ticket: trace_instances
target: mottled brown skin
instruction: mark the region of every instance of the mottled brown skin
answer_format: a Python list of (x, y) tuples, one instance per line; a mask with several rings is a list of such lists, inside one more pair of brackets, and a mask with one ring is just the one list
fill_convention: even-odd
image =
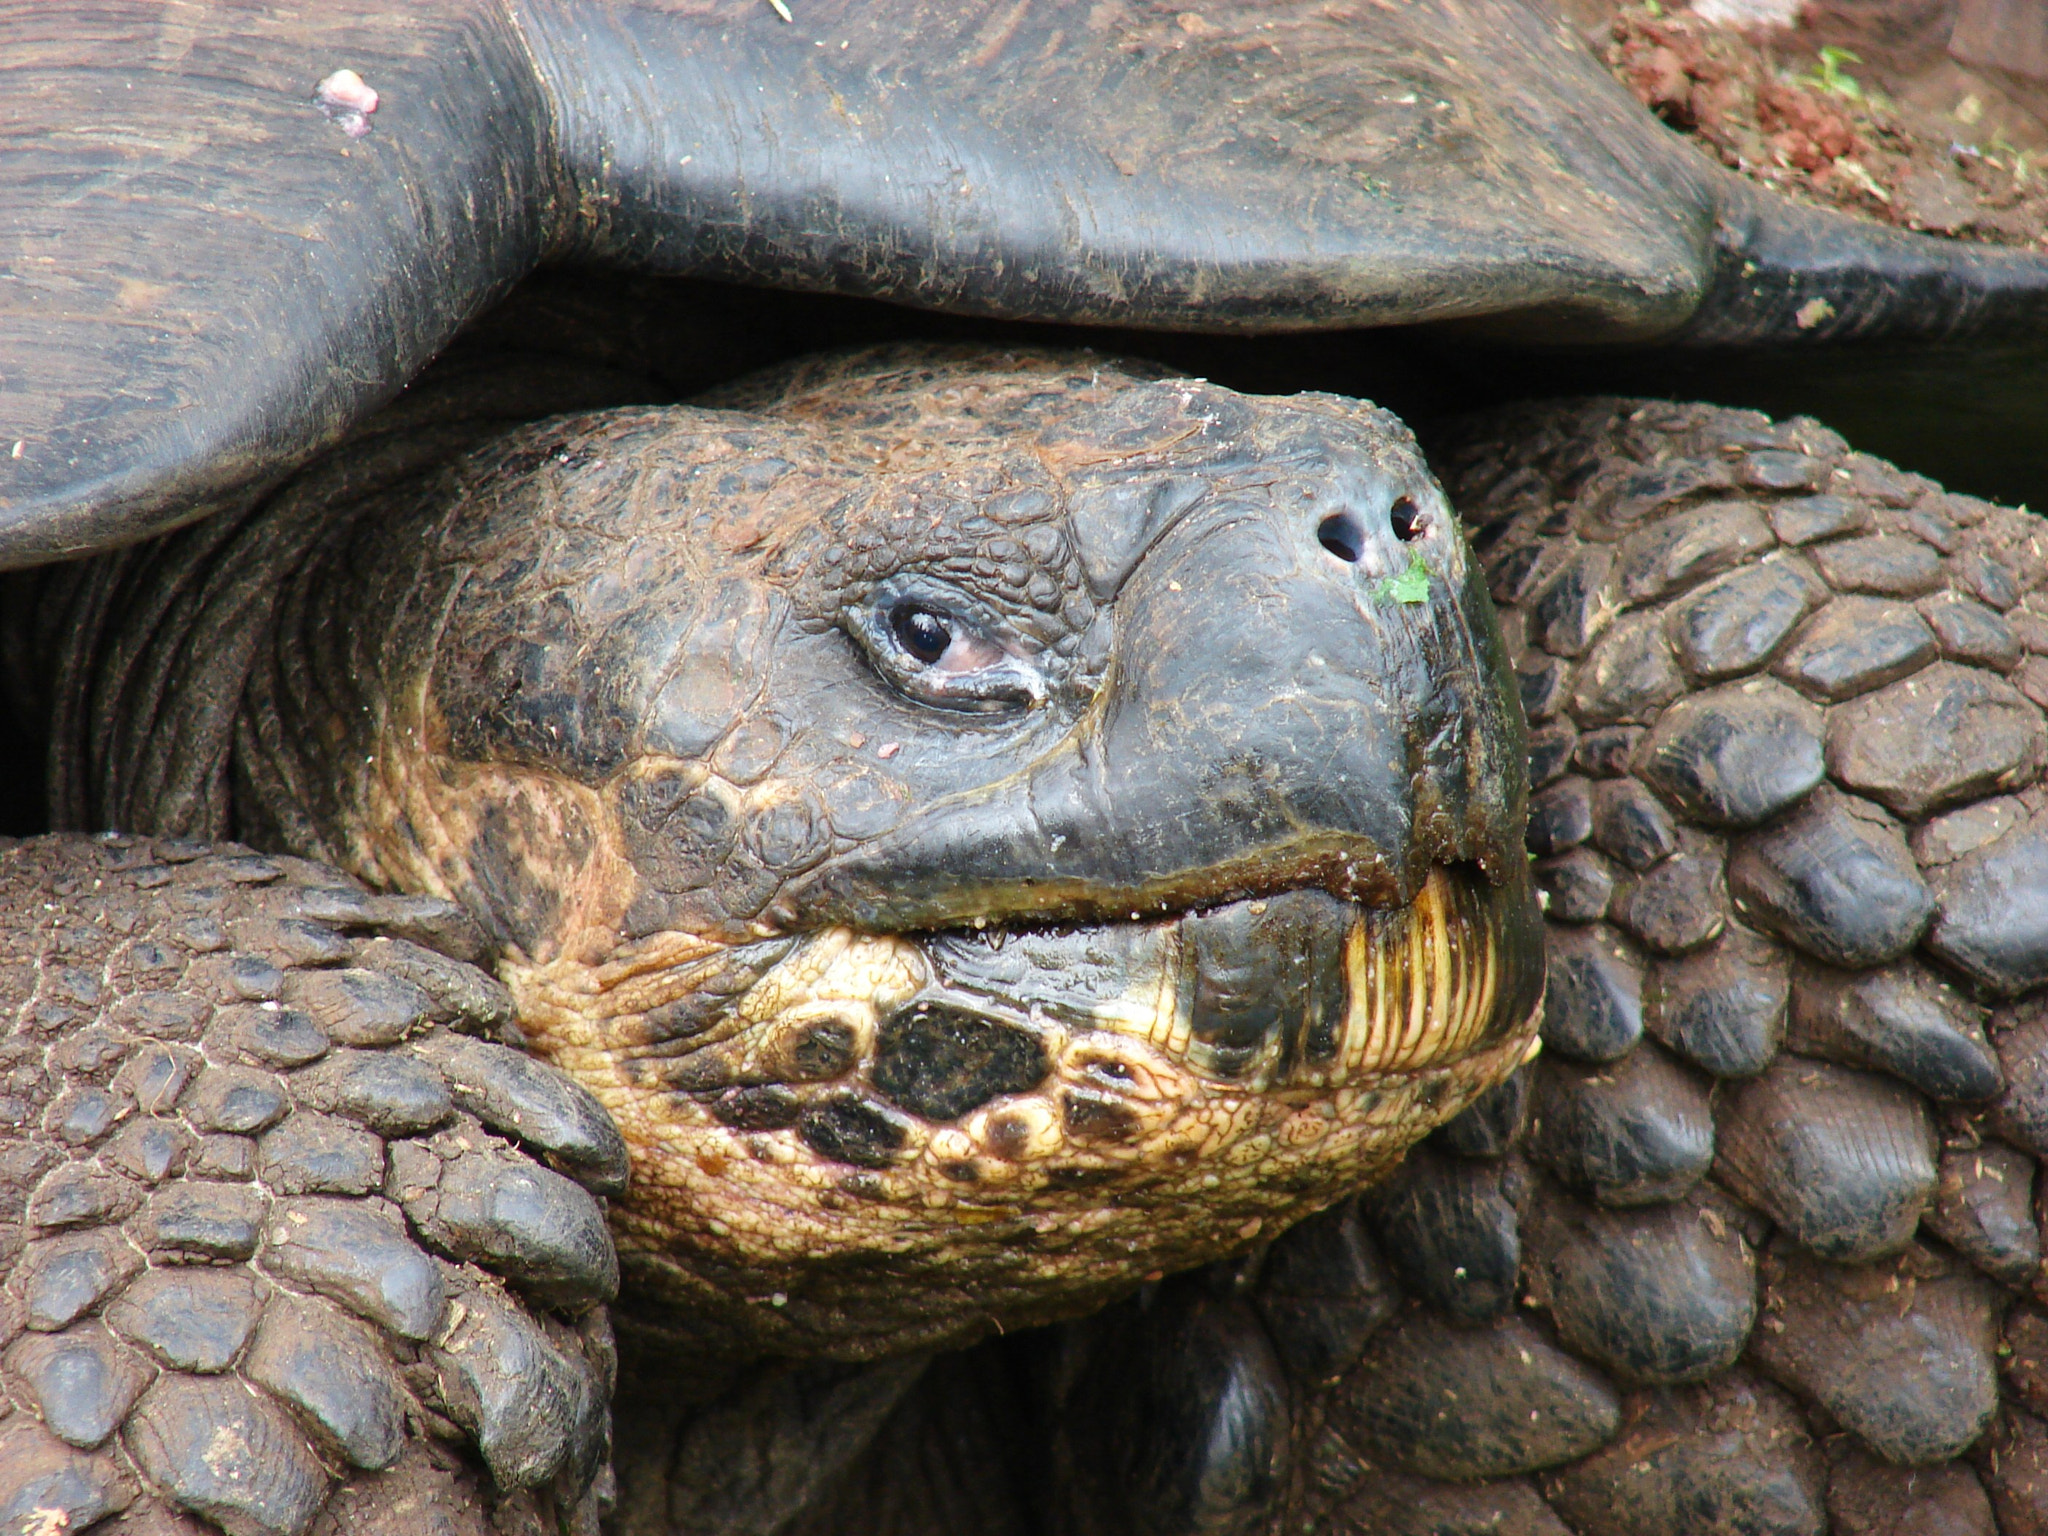
[[(163, 808), (224, 806), (245, 835), (461, 904), (491, 936), (529, 1043), (598, 1093), (635, 1149), (635, 1178), (612, 1220), (635, 1290), (698, 1349), (871, 1357), (1084, 1311), (1143, 1278), (1227, 1254), (1360, 1185), (1529, 1053), (1541, 973), (1518, 827), (1521, 740), (1486, 606), (1451, 515), (1404, 430), (1384, 413), (1328, 395), (1266, 400), (1078, 358), (906, 352), (811, 364), (701, 406), (549, 419), (350, 501), (342, 469), (205, 543), (191, 628), (101, 637), (101, 695), (181, 645), (189, 683), (158, 711), (187, 722), (177, 746), (132, 737), (100, 766), (101, 798), (164, 830), (136, 790), (175, 756), (214, 764)], [(939, 625), (928, 656), (911, 624)]]

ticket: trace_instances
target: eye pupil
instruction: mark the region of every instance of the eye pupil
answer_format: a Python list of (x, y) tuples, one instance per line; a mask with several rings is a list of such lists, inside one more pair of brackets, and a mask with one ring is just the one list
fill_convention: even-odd
[(951, 631), (944, 618), (928, 609), (910, 606), (898, 608), (891, 616), (891, 626), (898, 641), (908, 653), (921, 662), (928, 664), (938, 661), (946, 652), (952, 641)]

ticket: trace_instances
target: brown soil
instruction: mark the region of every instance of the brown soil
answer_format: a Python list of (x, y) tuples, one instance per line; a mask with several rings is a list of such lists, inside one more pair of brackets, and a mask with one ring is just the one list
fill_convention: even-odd
[[(1963, 239), (2048, 248), (2048, 0), (1741, 0), (1558, 0), (1559, 5), (1639, 99), (1725, 164), (1796, 198), (1843, 209), (1881, 222)], [(1741, 24), (1730, 15), (1768, 16), (1794, 16), (1791, 25)], [(2011, 67), (1985, 67), (1992, 56)]]

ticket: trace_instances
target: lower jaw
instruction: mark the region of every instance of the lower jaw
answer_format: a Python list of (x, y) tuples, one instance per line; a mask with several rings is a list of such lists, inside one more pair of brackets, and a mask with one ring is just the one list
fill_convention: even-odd
[[(1286, 896), (1154, 924), (928, 940), (823, 935), (764, 978), (695, 1051), (673, 1059), (648, 1050), (630, 1012), (596, 1018), (537, 977), (513, 979), (539, 1044), (600, 1094), (634, 1151), (634, 1186), (613, 1212), (634, 1309), (656, 1309), (661, 1330), (704, 1354), (862, 1358), (943, 1346), (1087, 1311), (1138, 1282), (1244, 1250), (1380, 1176), (1415, 1142), (1533, 1054), (1541, 997), (1540, 927), (1526, 890), (1493, 891), (1443, 874), (1401, 913), (1289, 910)], [(934, 1050), (1001, 1055), (1006, 1041), (983, 1030), (1019, 1031), (1041, 1052), (1042, 1073), (965, 1104), (926, 1069)], [(846, 1025), (853, 1045), (843, 1071), (817, 1082), (759, 1081), (787, 1051), (788, 1025)], [(1263, 989), (1301, 1006), (1247, 1044)], [(1305, 986), (1285, 951), (1304, 934), (1321, 961)], [(707, 1051), (724, 1059), (735, 1082), (702, 1071)], [(898, 1068), (906, 1037), (923, 1055)], [(776, 1003), (747, 1018), (749, 997)], [(1127, 971), (1121, 990), (1098, 984)]]

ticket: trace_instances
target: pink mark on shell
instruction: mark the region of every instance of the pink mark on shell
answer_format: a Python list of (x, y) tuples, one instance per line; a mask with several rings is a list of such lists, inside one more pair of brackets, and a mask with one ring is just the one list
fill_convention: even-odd
[(322, 113), (350, 138), (361, 138), (371, 131), (370, 115), (377, 111), (380, 99), (378, 92), (370, 86), (352, 69), (341, 69), (330, 74), (319, 83), (314, 92), (314, 99)]

